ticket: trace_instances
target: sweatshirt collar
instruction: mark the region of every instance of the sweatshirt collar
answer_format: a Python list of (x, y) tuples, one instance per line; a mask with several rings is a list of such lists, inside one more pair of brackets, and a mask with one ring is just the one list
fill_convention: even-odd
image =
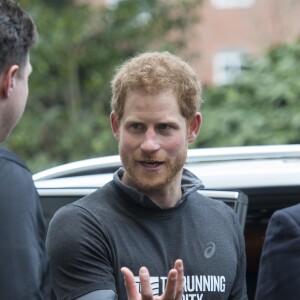
[[(155, 203), (145, 194), (141, 192), (136, 189), (124, 184), (121, 180), (124, 173), (124, 168), (122, 167), (116, 171), (113, 176), (113, 180), (117, 186), (130, 196), (131, 199), (138, 204), (144, 207), (162, 209)], [(175, 207), (176, 207), (186, 200), (188, 195), (200, 189), (204, 188), (202, 181), (195, 175), (187, 169), (183, 168), (182, 178), (181, 185), (182, 193), (182, 197)]]

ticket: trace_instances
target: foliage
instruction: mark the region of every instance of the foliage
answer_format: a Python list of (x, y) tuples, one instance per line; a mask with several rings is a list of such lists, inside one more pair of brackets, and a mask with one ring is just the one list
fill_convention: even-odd
[(34, 17), (39, 33), (39, 43), (31, 52), (31, 63), (34, 69), (30, 81), (30, 94), (26, 111), (21, 121), (5, 145), (23, 157), (27, 163), (34, 172), (59, 164), (90, 157), (117, 153), (117, 144), (112, 135), (109, 122), (110, 104), (110, 83), (115, 67), (128, 57), (145, 50), (169, 50), (175, 53), (184, 47), (188, 29), (197, 20), (196, 7), (201, 2), (194, 0), (176, 0), (172, 1), (148, 0), (120, 0), (116, 5), (93, 7), (86, 5), (75, 5), (69, 0), (57, 1), (43, 0), (22, 0), (21, 5)]
[[(185, 42), (190, 33), (189, 29), (197, 19), (197, 0), (175, 0), (171, 1), (151, 0), (121, 0), (112, 6), (102, 7), (93, 7), (81, 5), (73, 5), (71, 0), (22, 0), (21, 5), (28, 10), (36, 21), (40, 37), (38, 45), (31, 53), (31, 61), (34, 70), (30, 82), (30, 95), (26, 111), (21, 121), (6, 144), (10, 148), (23, 157), (34, 172), (56, 165), (80, 159), (116, 153), (117, 144), (112, 135), (109, 122), (110, 104), (110, 83), (115, 67), (128, 57), (145, 50), (169, 50), (175, 53), (186, 53)], [(234, 83), (225, 86), (204, 88), (204, 96), (205, 101), (202, 107), (203, 125), (199, 138), (191, 147), (200, 147), (296, 143), (300, 143), (300, 100), (300, 70), (297, 65), (300, 57), (300, 39), (292, 44), (275, 47), (263, 56), (249, 58), (242, 73)]]
[(205, 101), (203, 108), (204, 123), (200, 137), (195, 146), (231, 146), (246, 145), (289, 144), (300, 143), (300, 103), (299, 99), (300, 95), (300, 71), (298, 64), (300, 57), (300, 39), (293, 44), (277, 46), (261, 57), (250, 58), (246, 64), (245, 69), (233, 84), (225, 86), (208, 88), (204, 92)]

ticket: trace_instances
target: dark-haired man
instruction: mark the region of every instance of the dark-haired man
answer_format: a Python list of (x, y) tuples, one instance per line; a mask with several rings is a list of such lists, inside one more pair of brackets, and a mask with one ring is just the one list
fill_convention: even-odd
[[(22, 160), (11, 151), (1, 148), (0, 153), (0, 285), (0, 298), (7, 300), (21, 300), (50, 299), (50, 276), (48, 259), (45, 248), (45, 224), (38, 197), (30, 172)], [(8, 0), (0, 0), (0, 142), (5, 141), (22, 116), (26, 105), (28, 94), (28, 79), (32, 70), (29, 57), (29, 49), (35, 44), (37, 37), (36, 27), (31, 17), (15, 2)]]

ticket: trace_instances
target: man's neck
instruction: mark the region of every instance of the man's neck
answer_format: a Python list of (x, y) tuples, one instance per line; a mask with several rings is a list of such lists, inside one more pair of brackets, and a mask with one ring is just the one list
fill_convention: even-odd
[(174, 189), (168, 189), (150, 192), (145, 193), (153, 202), (161, 208), (164, 209), (170, 208), (174, 207), (178, 203), (182, 196), (182, 193), (180, 185), (178, 190), (178, 188)]
[(182, 179), (182, 172), (180, 172), (175, 176), (163, 187), (144, 189), (140, 187), (136, 186), (135, 182), (131, 180), (127, 173), (126, 174), (126, 170), (123, 175), (119, 179), (126, 185), (136, 189), (140, 192), (146, 195), (157, 205), (163, 209), (175, 207), (182, 197), (181, 183)]

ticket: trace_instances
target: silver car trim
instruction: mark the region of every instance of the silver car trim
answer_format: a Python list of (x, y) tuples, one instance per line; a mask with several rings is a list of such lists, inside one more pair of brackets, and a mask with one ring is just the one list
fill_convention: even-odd
[[(186, 164), (198, 162), (231, 161), (234, 160), (246, 160), (269, 159), (277, 159), (300, 158), (300, 145), (271, 145), (269, 146), (254, 146), (232, 147), (209, 148), (195, 149), (189, 149)], [(111, 156), (101, 157), (83, 160), (66, 164), (51, 168), (33, 175), (34, 180), (50, 179), (54, 178), (71, 176), (77, 173), (84, 172), (91, 172), (99, 170), (99, 173), (108, 168), (117, 168), (121, 166), (121, 163), (119, 155), (115, 155)]]
[[(38, 194), (41, 196), (83, 196), (81, 197), (88, 195), (93, 192), (97, 190), (97, 188), (82, 189), (68, 188), (52, 188), (54, 189), (48, 188), (38, 188)], [(232, 191), (225, 191), (205, 190), (198, 190), (198, 192), (208, 197), (212, 198), (233, 199), (237, 199), (239, 194), (238, 192)]]

